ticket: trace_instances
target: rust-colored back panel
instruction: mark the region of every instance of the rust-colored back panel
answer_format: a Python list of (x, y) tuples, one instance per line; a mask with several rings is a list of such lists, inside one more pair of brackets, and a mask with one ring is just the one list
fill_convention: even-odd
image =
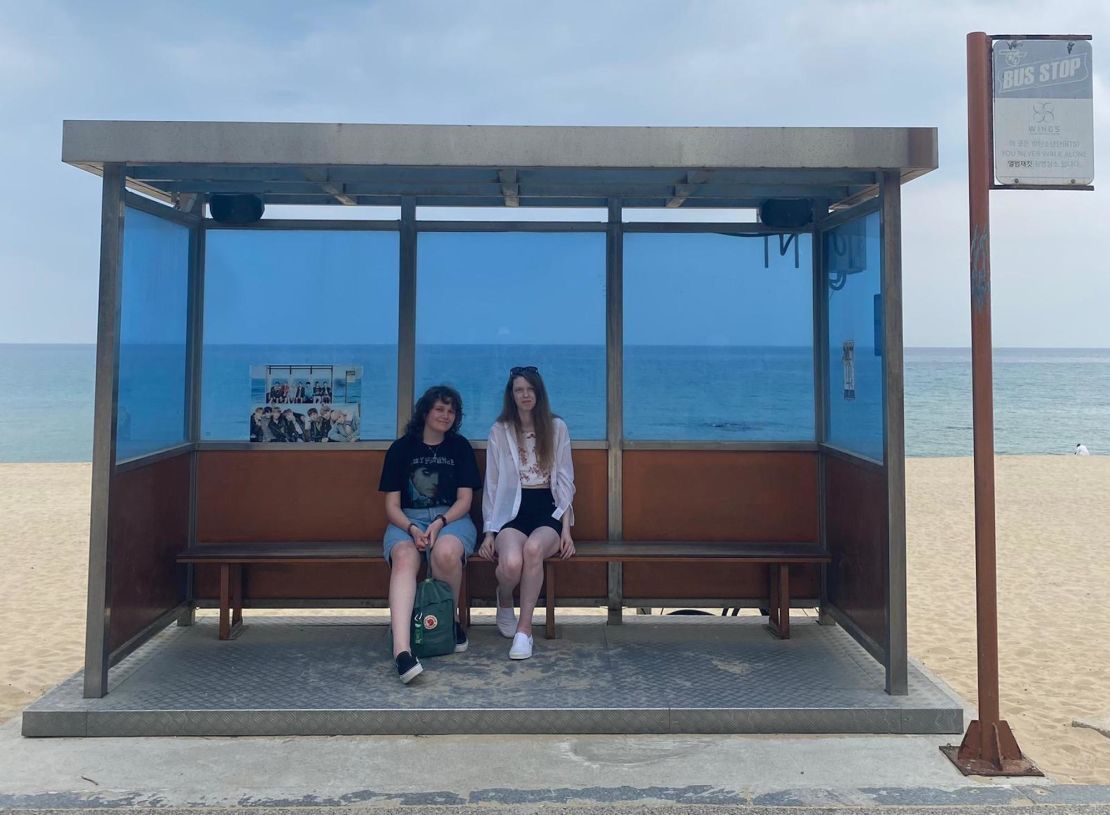
[(573, 456), (576, 492), (574, 501), (575, 525), (572, 530), (574, 537), (580, 540), (597, 540), (606, 539), (608, 534), (608, 455), (606, 450), (575, 450)]
[[(203, 542), (234, 541), (381, 540), (387, 523), (383, 495), (377, 490), (385, 452), (364, 450), (322, 452), (302, 449), (274, 451), (205, 451), (199, 454), (198, 487), (198, 541)], [(292, 565), (251, 566), (247, 571), (246, 598), (259, 599), (387, 598), (389, 571), (384, 562), (356, 566)], [(574, 535), (580, 539), (605, 538), (607, 531), (607, 453), (603, 450), (575, 450), (576, 491)], [(604, 564), (575, 564), (561, 571), (559, 593), (565, 596), (604, 596), (606, 591)], [(196, 592), (199, 599), (218, 597), (217, 568), (197, 566)], [(477, 598), (493, 594), (492, 569), (476, 568), (473, 589)], [(476, 494), (471, 516), (481, 531), (481, 492)], [(485, 454), (477, 451), (479, 469), (484, 473)]]
[[(316, 451), (299, 448), (294, 450), (206, 451), (199, 453), (197, 520), (198, 542), (240, 541), (381, 540), (386, 523), (383, 495), (377, 490), (385, 452), (380, 450)], [(257, 565), (246, 570), (246, 599), (282, 599), (386, 597), (388, 586), (388, 568), (384, 562), (364, 565)], [(197, 566), (195, 588), (197, 598), (218, 598), (217, 567)]]
[[(688, 451), (629, 451), (625, 453), (625, 538), (651, 539), (809, 541), (817, 539), (816, 453), (800, 452)], [(198, 536), (201, 541), (267, 540), (378, 540), (386, 524), (381, 493), (376, 492), (384, 451), (297, 451), (207, 451), (200, 454), (198, 514)], [(628, 597), (761, 597), (767, 595), (767, 568), (747, 565), (625, 564), (623, 589)], [(255, 566), (248, 569), (248, 599), (364, 598), (385, 599), (388, 587), (388, 568), (382, 563), (362, 566)], [(607, 538), (607, 451), (576, 450), (575, 537), (581, 541)], [(605, 564), (570, 563), (560, 567), (558, 593), (564, 597), (605, 597), (608, 591)], [(817, 596), (818, 568), (806, 566), (792, 570), (794, 596)], [(477, 598), (492, 598), (494, 583), (492, 568), (480, 564), (472, 570), (472, 594)], [(215, 568), (197, 567), (197, 594), (203, 598), (216, 597)], [(480, 529), (480, 496), (476, 497), (474, 517)], [(484, 472), (485, 452), (477, 451), (479, 466)]]
[(108, 532), (111, 611), (108, 649), (115, 650), (184, 600), (184, 582), (175, 560), (177, 554), (187, 546), (190, 479), (189, 453), (182, 454), (114, 475), (111, 484), (111, 506)]
[[(373, 563), (359, 564), (254, 564), (244, 569), (245, 581), (245, 598), (258, 600), (295, 599), (386, 599), (388, 595), (389, 569), (383, 559)], [(213, 600), (219, 598), (218, 567), (200, 563), (196, 568), (196, 594), (197, 598)]]
[(625, 539), (655, 540), (816, 541), (818, 533), (817, 453), (806, 452), (768, 452), (717, 450), (703, 451), (632, 451), (623, 453), (624, 481), (623, 526)]
[[(817, 454), (808, 452), (706, 451), (645, 451), (624, 452), (624, 537), (628, 540), (689, 540), (816, 541), (818, 536)], [(753, 565), (630, 563), (623, 566), (623, 592), (627, 598), (767, 597), (768, 590), (767, 567)], [(821, 570), (811, 566), (793, 567), (791, 593), (797, 597), (817, 597)]]
[[(636, 600), (679, 598), (689, 599), (706, 598), (769, 598), (769, 578), (767, 566), (723, 563), (708, 561), (704, 563), (671, 563), (628, 562), (623, 565), (623, 586), (626, 605), (632, 606), (639, 605)], [(793, 598), (819, 598), (820, 567), (812, 564), (797, 564), (790, 567), (790, 591)]]
[(872, 466), (854, 463), (840, 457), (828, 455), (826, 459), (827, 537), (829, 551), (833, 559), (829, 567), (829, 600), (850, 618), (882, 648), (887, 640), (886, 595), (888, 572), (887, 487), (885, 473)]
[(197, 533), (199, 542), (232, 541), (380, 540), (386, 523), (382, 495), (377, 492), (384, 450), (316, 451), (302, 449), (267, 451), (204, 451), (199, 453), (198, 478)]

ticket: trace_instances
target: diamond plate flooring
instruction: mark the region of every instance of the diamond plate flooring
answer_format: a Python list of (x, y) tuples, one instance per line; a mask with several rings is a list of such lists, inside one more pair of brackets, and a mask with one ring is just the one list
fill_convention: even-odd
[(754, 618), (685, 618), (635, 617), (618, 626), (605, 625), (601, 617), (562, 622), (557, 640), (537, 638), (534, 658), (517, 663), (507, 660), (508, 642), (490, 625), (474, 625), (467, 653), (425, 660), (425, 673), (408, 687), (397, 682), (382, 618), (255, 616), (235, 641), (219, 642), (213, 620), (203, 619), (190, 628), (168, 628), (111, 671), (107, 697), (83, 700), (79, 675), (67, 680), (23, 712), (23, 734), (29, 736), (314, 735), (492, 733), (962, 733), (964, 716), (957, 700), (911, 665), (909, 696), (887, 696), (882, 668), (838, 627), (797, 622), (788, 641), (774, 640)]

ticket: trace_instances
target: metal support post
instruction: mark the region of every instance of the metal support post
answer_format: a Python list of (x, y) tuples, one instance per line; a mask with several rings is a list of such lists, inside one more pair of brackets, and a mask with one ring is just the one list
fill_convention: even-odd
[(398, 368), (397, 383), (397, 435), (401, 436), (410, 417), (415, 398), (415, 369), (417, 274), (417, 239), (415, 199), (411, 197), (402, 197), (401, 212), (399, 256)]
[[(189, 482), (189, 508), (187, 542), (190, 547), (196, 544), (199, 453), (197, 446), (201, 439), (201, 402), (203, 351), (203, 304), (206, 233), (203, 217), (203, 203), (198, 207), (194, 206), (201, 220), (190, 229), (190, 247), (187, 318), (186, 361), (187, 378), (185, 439), (193, 445), (189, 458), (190, 467)], [(195, 566), (189, 563), (185, 568), (184, 608), (177, 620), (179, 626), (189, 626), (195, 622), (195, 605), (194, 590)]]
[(905, 474), (904, 398), (900, 196), (900, 172), (890, 170), (881, 172), (881, 247), (882, 359), (884, 370), (884, 466), (887, 482), (887, 546), (886, 605), (887, 609), (886, 692), (892, 695), (908, 695)]
[[(824, 242), (826, 233), (822, 224), (828, 216), (829, 206), (827, 200), (821, 200), (814, 203), (814, 225), (811, 242), (813, 284), (812, 293), (813, 334), (814, 406), (814, 439), (818, 446), (827, 440), (828, 355), (827, 300), (828, 291)], [(826, 455), (818, 447), (817, 458), (818, 529), (819, 543), (824, 551), (828, 551), (827, 532), (827, 486)], [(835, 625), (828, 611), (829, 569), (823, 562), (820, 566), (820, 581), (818, 615), (818, 623), (822, 625)]]
[(976, 573), (977, 662), (979, 719), (972, 721), (960, 745), (940, 748), (965, 775), (1042, 775), (1023, 754), (1007, 722), (1000, 719), (999, 700), (993, 418), (989, 204), (991, 180), (991, 39), (983, 32), (967, 34), (968, 86), (968, 124), (971, 312)]
[[(623, 231), (622, 203), (620, 199), (610, 199), (608, 203), (608, 219), (606, 233), (606, 344), (607, 366), (608, 521), (608, 540), (621, 540), (623, 535)], [(609, 563), (608, 568), (608, 624), (621, 624), (623, 611), (623, 572), (621, 563)]]
[(124, 167), (119, 164), (105, 164), (103, 170), (100, 267), (96, 366), (88, 586), (84, 679), (83, 693), (85, 698), (99, 698), (107, 694), (109, 665), (111, 600), (111, 558), (109, 548), (110, 493), (112, 477), (115, 467), (122, 287), (122, 267), (124, 212)]

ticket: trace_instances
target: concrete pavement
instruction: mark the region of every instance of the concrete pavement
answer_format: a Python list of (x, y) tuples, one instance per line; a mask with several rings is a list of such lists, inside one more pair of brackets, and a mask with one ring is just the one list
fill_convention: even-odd
[(919, 813), (1056, 812), (1110, 813), (1110, 787), (1059, 785), (1048, 780), (963, 778), (936, 749), (947, 737), (923, 736), (510, 736), (54, 739), (27, 739), (20, 736), (18, 719), (0, 726), (0, 809), (3, 813), (113, 811), (159, 813), (237, 812), (257, 815), (314, 811), (434, 813), (697, 813), (736, 812), (828, 813), (877, 812)]

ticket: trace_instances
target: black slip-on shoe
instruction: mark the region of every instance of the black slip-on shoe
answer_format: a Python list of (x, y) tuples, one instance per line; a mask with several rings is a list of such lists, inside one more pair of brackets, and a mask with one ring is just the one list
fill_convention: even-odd
[(407, 684), (423, 672), (423, 667), (417, 658), (413, 654), (408, 651), (403, 651), (395, 657), (395, 661), (399, 678), (403, 684)]

